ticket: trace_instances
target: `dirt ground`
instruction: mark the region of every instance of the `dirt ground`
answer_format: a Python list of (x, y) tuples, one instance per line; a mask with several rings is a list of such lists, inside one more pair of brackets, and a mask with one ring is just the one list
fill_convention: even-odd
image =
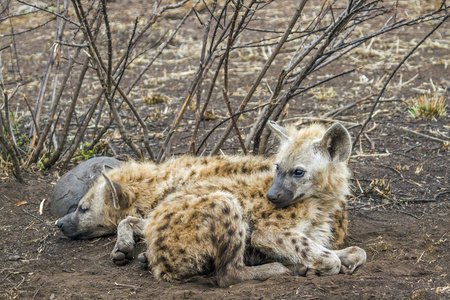
[[(440, 196), (436, 202), (402, 204), (387, 208), (362, 209), (351, 205), (348, 245), (356, 245), (366, 249), (369, 260), (352, 275), (299, 277), (289, 276), (274, 277), (264, 282), (253, 281), (245, 282), (223, 289), (196, 283), (179, 284), (156, 281), (148, 271), (143, 269), (134, 260), (131, 264), (121, 267), (115, 266), (108, 256), (115, 243), (114, 236), (84, 241), (69, 239), (63, 236), (56, 227), (47, 207), (41, 217), (46, 223), (36, 220), (24, 211), (36, 213), (41, 199), (50, 199), (52, 186), (50, 177), (42, 176), (28, 176), (26, 186), (13, 181), (0, 186), (1, 239), (0, 266), (0, 291), (3, 298), (33, 299), (219, 299), (371, 299), (448, 299), (450, 293), (449, 277), (450, 271), (449, 242), (448, 238), (450, 225), (449, 211), (450, 205), (448, 194)], [(27, 205), (16, 207), (14, 203), (27, 200)], [(399, 176), (393, 172), (385, 175), (395, 178)], [(379, 169), (372, 173), (384, 172)]]
[[(115, 266), (108, 256), (116, 241), (114, 236), (84, 241), (74, 241), (63, 236), (56, 227), (48, 205), (53, 187), (58, 179), (66, 170), (25, 171), (26, 185), (0, 172), (0, 298), (15, 299), (276, 299), (450, 299), (450, 245), (449, 114), (435, 120), (411, 118), (408, 113), (408, 100), (422, 91), (435, 87), (448, 92), (450, 88), (448, 65), (450, 61), (450, 26), (449, 21), (410, 58), (394, 79), (353, 153), (350, 163), (352, 171), (352, 194), (349, 200), (349, 234), (346, 245), (356, 245), (367, 250), (368, 261), (352, 275), (340, 275), (328, 277), (309, 276), (305, 277), (285, 276), (275, 277), (263, 282), (255, 281), (244, 282), (223, 289), (192, 282), (180, 284), (156, 281), (149, 272), (134, 262), (122, 267)], [(425, 25), (402, 28), (392, 33), (387, 40), (376, 39), (373, 44), (365, 45), (343, 63), (320, 71), (312, 80), (353, 67), (352, 63), (366, 61), (365, 68), (327, 84), (325, 90), (316, 90), (291, 101), (285, 123), (296, 122), (300, 125), (308, 120), (378, 92), (388, 75), (407, 52), (395, 46), (399, 44), (410, 50), (432, 27)], [(159, 72), (170, 74), (155, 82), (149, 81), (132, 96), (139, 102), (152, 95), (162, 95), (170, 100), (159, 104), (158, 113), (143, 105), (138, 108), (149, 116), (150, 128), (155, 134), (152, 146), (162, 143), (158, 136), (174, 120), (171, 108), (176, 107), (193, 73), (169, 77), (188, 65), (197, 66), (198, 58), (194, 50), (182, 57), (180, 53), (169, 52), (158, 65)], [(23, 76), (29, 83), (21, 90), (32, 100), (40, 81), (39, 72), (45, 66), (48, 44), (37, 57), (33, 57), (30, 45), (38, 46), (50, 37), (30, 39), (19, 53), (30, 55), (30, 59), (23, 59)], [(357, 125), (364, 122), (373, 103), (373, 97), (339, 113), (333, 120), (343, 123), (354, 137), (360, 129)], [(186, 133), (192, 128), (193, 114), (192, 110), (187, 113), (179, 135), (174, 142), (174, 155), (186, 152)], [(242, 66), (232, 65), (234, 74), (230, 84), (236, 88), (232, 104), (236, 107), (240, 100), (239, 87), (241, 76)], [(112, 138), (111, 145), (116, 148), (105, 154), (122, 158), (129, 157), (129, 150), (117, 139)], [(178, 49), (191, 33), (202, 28), (194, 21), (180, 34), (184, 37), (173, 42), (172, 49)], [(224, 153), (237, 153), (239, 147), (236, 139), (231, 139), (224, 149)], [(135, 15), (128, 11), (120, 17), (127, 24), (126, 33)], [(220, 103), (211, 110), (220, 117), (228, 114)], [(131, 5), (137, 1), (110, 1), (112, 10), (125, 3)], [(42, 199), (46, 199), (42, 215), (37, 214)], [(257, 57), (248, 64), (261, 64)], [(260, 97), (267, 97), (266, 91), (258, 91)], [(115, 29), (120, 37), (120, 25), (114, 24)], [(214, 125), (206, 123), (205, 132)], [(318, 100), (325, 92), (326, 100)], [(166, 29), (158, 28), (162, 36)], [(168, 19), (169, 26), (177, 23)], [(263, 55), (254, 50), (253, 56)], [(173, 63), (176, 57), (183, 62)], [(295, 1), (285, 1), (294, 6)], [(248, 117), (249, 124), (255, 116)], [(169, 113), (161, 113), (167, 107)]]

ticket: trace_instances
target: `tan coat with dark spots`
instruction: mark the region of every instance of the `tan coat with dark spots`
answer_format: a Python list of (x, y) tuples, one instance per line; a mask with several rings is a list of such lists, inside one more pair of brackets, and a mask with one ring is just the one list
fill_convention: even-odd
[(258, 279), (264, 280), (271, 276), (289, 273), (304, 273), (306, 269), (312, 269), (323, 275), (351, 273), (366, 260), (365, 251), (357, 247), (335, 250), (342, 245), (347, 229), (346, 201), (349, 174), (346, 163), (350, 153), (350, 137), (345, 128), (337, 124), (326, 130), (320, 125), (313, 125), (299, 131), (294, 128), (284, 128), (272, 123), (271, 127), (280, 138), (281, 143), (277, 155), (272, 158), (237, 156), (218, 158), (204, 158), (182, 157), (160, 165), (129, 163), (107, 173), (80, 202), (78, 210), (65, 220), (61, 220), (63, 231), (66, 235), (79, 238), (86, 238), (105, 233), (105, 228), (112, 232), (119, 222), (117, 243), (111, 255), (115, 263), (121, 265), (132, 259), (135, 236), (144, 238), (148, 250), (137, 258), (146, 264), (156, 278), (172, 281), (181, 281), (197, 275), (210, 275), (219, 286), (226, 286), (243, 280)]

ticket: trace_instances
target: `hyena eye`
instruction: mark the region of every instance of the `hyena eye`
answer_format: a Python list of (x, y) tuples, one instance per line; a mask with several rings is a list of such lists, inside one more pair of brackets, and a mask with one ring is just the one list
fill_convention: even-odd
[(86, 208), (78, 207), (78, 211), (81, 213), (84, 213), (88, 211), (90, 209)]
[(305, 171), (298, 169), (294, 171), (293, 176), (296, 177), (303, 177), (305, 173)]

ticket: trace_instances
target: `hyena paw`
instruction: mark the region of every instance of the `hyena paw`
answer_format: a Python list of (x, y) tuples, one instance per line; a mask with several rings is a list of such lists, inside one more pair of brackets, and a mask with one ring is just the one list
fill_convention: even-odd
[(344, 253), (344, 254), (339, 256), (339, 257), (341, 261), (341, 268), (340, 272), (346, 274), (352, 274), (358, 266), (359, 266), (366, 262), (366, 252), (362, 249), (356, 246), (352, 246), (342, 250), (346, 251)]
[(147, 268), (148, 266), (148, 260), (146, 256), (145, 252), (140, 253), (137, 257), (137, 259), (141, 267)]
[(316, 261), (312, 268), (316, 270), (316, 274), (320, 275), (321, 276), (329, 276), (339, 274), (339, 273), (341, 269), (341, 261), (338, 256), (338, 255), (332, 252), (327, 252), (324, 253), (324, 254), (321, 258)]
[(302, 264), (298, 264), (293, 267), (293, 272), (294, 276), (306, 276), (308, 269), (307, 267)]
[(129, 244), (122, 244), (116, 243), (116, 245), (111, 253), (111, 258), (116, 265), (121, 266), (125, 265), (126, 264), (133, 259), (133, 254), (134, 246)]

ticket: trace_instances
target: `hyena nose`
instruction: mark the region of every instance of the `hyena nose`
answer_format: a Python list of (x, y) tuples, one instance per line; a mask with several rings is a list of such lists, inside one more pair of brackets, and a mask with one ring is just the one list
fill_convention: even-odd
[(276, 193), (272, 193), (269, 191), (266, 195), (267, 199), (270, 201), (276, 201), (280, 196), (280, 194)]
[(63, 230), (64, 226), (64, 222), (62, 222), (61, 218), (57, 223), (57, 227), (61, 230)]

